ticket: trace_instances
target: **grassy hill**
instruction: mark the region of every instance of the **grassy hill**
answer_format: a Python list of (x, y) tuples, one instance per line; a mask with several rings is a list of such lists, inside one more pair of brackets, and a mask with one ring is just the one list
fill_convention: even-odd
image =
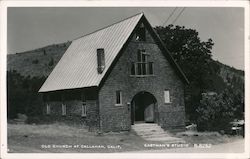
[(234, 68), (221, 63), (217, 61), (216, 62), (220, 67), (220, 71), (219, 75), (224, 81), (227, 85), (237, 84), (237, 83), (239, 84), (243, 82), (244, 84), (244, 71), (240, 70)]
[(65, 42), (67, 43), (55, 44), (51, 45), (41, 48), (33, 50), (20, 53), (13, 54), (9, 54), (7, 57), (7, 70), (10, 71), (14, 71), (14, 70), (24, 76), (28, 76), (32, 77), (36, 76), (39, 77), (43, 76), (47, 77), (53, 69), (62, 56), (64, 54), (71, 42)]

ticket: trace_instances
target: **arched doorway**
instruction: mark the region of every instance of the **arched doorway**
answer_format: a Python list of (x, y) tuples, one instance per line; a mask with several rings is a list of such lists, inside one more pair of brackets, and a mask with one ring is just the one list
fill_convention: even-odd
[(131, 124), (134, 125), (134, 123), (138, 122), (153, 123), (158, 121), (157, 100), (151, 93), (143, 91), (138, 93), (133, 97), (133, 98), (131, 102)]

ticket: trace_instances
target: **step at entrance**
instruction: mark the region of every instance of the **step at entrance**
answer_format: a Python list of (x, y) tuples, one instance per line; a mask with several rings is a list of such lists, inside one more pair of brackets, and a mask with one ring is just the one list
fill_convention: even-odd
[(134, 130), (137, 134), (138, 135), (144, 139), (148, 141), (160, 141), (166, 143), (185, 143), (185, 141), (184, 140), (180, 138), (174, 137), (168, 132), (163, 130), (160, 126), (155, 123), (137, 123), (139, 124), (132, 125), (132, 130)]

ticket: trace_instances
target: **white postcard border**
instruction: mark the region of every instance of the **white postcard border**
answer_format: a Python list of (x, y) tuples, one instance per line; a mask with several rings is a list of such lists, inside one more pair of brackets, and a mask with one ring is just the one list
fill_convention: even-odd
[[(1, 1), (0, 4), (0, 19), (1, 24), (0, 27), (0, 43), (1, 41), (0, 50), (1, 51), (0, 58), (0, 77), (1, 81), (0, 86), (0, 99), (1, 133), (1, 158), (34, 158), (38, 159), (49, 158), (83, 158), (81, 157), (90, 158), (103, 158), (101, 159), (110, 158), (121, 158), (125, 159), (130, 158), (143, 158), (147, 159), (152, 158), (157, 159), (169, 157), (170, 158), (249, 158), (250, 156), (249, 152), (250, 148), (249, 143), (250, 140), (249, 135), (250, 125), (249, 121), (250, 103), (249, 99), (250, 89), (249, 80), (250, 76), (249, 71), (250, 64), (249, 45), (249, 1), (140, 1), (135, 1)], [(84, 153), (79, 154), (71, 153), (17, 153), (11, 154), (7, 153), (7, 108), (6, 81), (6, 74), (7, 36), (7, 7), (98, 7), (102, 7), (171, 7), (175, 6), (182, 7), (244, 7), (245, 11), (245, 35), (244, 39), (245, 45), (245, 128), (246, 132), (245, 139), (245, 153), (156, 153), (110, 153), (100, 153), (102, 154)]]

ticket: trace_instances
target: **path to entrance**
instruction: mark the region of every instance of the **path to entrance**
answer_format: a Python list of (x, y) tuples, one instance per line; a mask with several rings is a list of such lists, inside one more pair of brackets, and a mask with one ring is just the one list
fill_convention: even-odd
[(166, 143), (185, 143), (185, 141), (183, 139), (171, 136), (171, 134), (163, 130), (160, 126), (155, 123), (137, 123), (139, 124), (132, 125), (132, 129), (141, 137), (146, 140), (151, 141), (160, 141)]

